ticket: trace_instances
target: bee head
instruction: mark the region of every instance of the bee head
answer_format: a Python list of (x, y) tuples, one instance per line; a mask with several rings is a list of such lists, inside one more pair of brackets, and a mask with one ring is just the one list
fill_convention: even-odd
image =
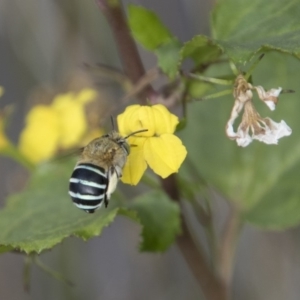
[(124, 149), (128, 156), (130, 153), (130, 147), (126, 140), (131, 136), (136, 134), (142, 132), (148, 131), (148, 129), (143, 129), (136, 131), (128, 135), (120, 140), (119, 145)]
[(130, 147), (128, 143), (125, 138), (121, 138), (121, 139), (117, 141), (118, 145), (122, 148), (127, 155), (127, 157), (130, 153)]

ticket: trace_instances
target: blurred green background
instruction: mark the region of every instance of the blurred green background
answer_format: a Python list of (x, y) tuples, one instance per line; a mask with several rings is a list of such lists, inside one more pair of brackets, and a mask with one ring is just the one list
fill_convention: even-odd
[[(118, 68), (120, 64), (114, 41), (106, 21), (94, 1), (46, 0), (2, 0), (0, 4), (0, 84), (7, 90), (1, 100), (1, 108), (7, 104), (15, 104), (15, 110), (8, 128), (8, 134), (14, 141), (18, 141), (18, 135), (23, 126), (23, 116), (36, 99), (43, 101), (46, 95), (86, 82), (97, 85), (103, 100), (103, 110), (120, 95), (120, 91), (112, 85), (101, 83), (95, 74), (86, 74), (82, 67), (84, 63), (92, 64), (101, 63)], [(121, 216), (99, 237), (86, 242), (73, 238), (66, 239), (63, 243), (52, 250), (41, 255), (41, 260), (75, 283), (74, 287), (67, 286), (53, 279), (36, 267), (32, 270), (30, 295), (23, 290), (23, 256), (19, 254), (4, 254), (0, 256), (0, 299), (103, 299), (108, 300), (123, 299), (201, 299), (201, 291), (176, 247), (172, 247), (164, 254), (139, 254), (138, 247), (140, 227)], [(278, 147), (262, 145), (257, 142), (245, 149), (238, 148), (234, 142), (228, 141), (224, 133), (225, 124), (228, 118), (232, 101), (230, 96), (204, 102), (192, 103), (189, 107), (189, 124), (180, 134), (188, 149), (191, 160), (210, 183), (215, 185), (220, 193), (241, 205), (246, 220), (263, 227), (272, 228), (281, 221), (279, 228), (296, 224), (300, 219), (300, 205), (297, 192), (299, 175), (297, 164), (300, 145), (297, 138), (300, 127), (298, 115), (299, 101), (295, 95), (281, 95), (280, 104), (273, 114), (259, 104), (261, 115), (268, 116), (279, 122), (283, 118), (293, 129), (292, 137), (281, 139)], [(299, 239), (299, 229), (295, 228), (282, 232), (267, 232), (246, 224), (238, 245), (233, 280), (233, 299), (246, 299), (298, 300), (300, 291), (297, 278), (300, 274)], [(213, 1), (148, 0), (130, 1), (125, 0), (124, 5), (131, 3), (140, 4), (155, 11), (175, 35), (183, 42), (198, 34), (209, 34), (209, 12), (214, 5)], [(299, 62), (294, 58), (269, 52), (256, 69), (253, 75), (255, 85), (262, 85), (267, 89), (280, 86), (298, 90)], [(0, 158), (0, 197), (2, 208), (8, 195), (22, 189), (27, 177), (26, 172), (13, 162)], [(217, 228), (221, 233), (228, 210), (227, 200), (216, 196), (213, 207)], [(153, 67), (156, 61), (153, 55), (139, 48), (146, 69)], [(210, 71), (211, 75), (218, 76), (229, 73), (228, 69), (222, 65)], [(197, 227), (197, 235), (201, 241), (205, 241), (202, 228)], [(287, 199), (292, 199), (287, 208), (280, 205)], [(266, 199), (257, 205), (260, 199)]]

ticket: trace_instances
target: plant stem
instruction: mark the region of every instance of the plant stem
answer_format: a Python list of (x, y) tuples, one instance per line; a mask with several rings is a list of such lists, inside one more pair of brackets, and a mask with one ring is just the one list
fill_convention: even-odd
[(228, 90), (225, 90), (211, 94), (200, 98), (199, 99), (195, 99), (195, 101), (205, 101), (210, 99), (214, 99), (224, 96), (231, 94), (232, 94), (232, 90), (230, 89), (226, 89)]
[(33, 260), (31, 255), (27, 255), (26, 257), (25, 255), (24, 261), (23, 278), (23, 286), (25, 291), (28, 292), (30, 291), (30, 283), (31, 267)]
[[(177, 243), (189, 266), (195, 277), (202, 288), (203, 293), (208, 300), (224, 300), (228, 299), (227, 294), (226, 288), (223, 284), (213, 272), (209, 266), (206, 260), (204, 253), (199, 249), (197, 247), (192, 237), (185, 220), (181, 214), (182, 233), (177, 239)], [(178, 188), (176, 181), (176, 176), (173, 174), (166, 179), (162, 179), (162, 186), (165, 191), (171, 199), (180, 204), (180, 196)]]
[(36, 265), (42, 270), (46, 273), (50, 275), (52, 277), (59, 281), (63, 282), (65, 284), (70, 286), (74, 286), (74, 285), (71, 281), (66, 278), (61, 274), (60, 273), (55, 271), (51, 269), (43, 263), (41, 261), (37, 256), (34, 256), (33, 259)]
[(219, 85), (231, 85), (233, 84), (233, 80), (228, 80), (216, 78), (208, 77), (199, 74), (195, 74), (191, 73), (187, 75), (189, 76), (189, 77), (200, 80), (205, 82), (218, 84)]
[(235, 255), (237, 240), (237, 238), (240, 232), (242, 225), (240, 218), (239, 210), (235, 207), (232, 207), (231, 213), (229, 214), (224, 230), (219, 253), (219, 274), (224, 286), (226, 287), (228, 297), (230, 297), (230, 290), (232, 278), (234, 257)]
[[(141, 60), (135, 43), (131, 36), (130, 31), (123, 12), (121, 5), (119, 1), (103, 0), (96, 0), (99, 7), (105, 16), (113, 32), (114, 36), (122, 63), (124, 71), (134, 85), (136, 83), (145, 75), (145, 71)], [(152, 97), (156, 96), (154, 89), (148, 84), (143, 90), (139, 92), (138, 97), (140, 103), (146, 105), (149, 99), (151, 103)]]

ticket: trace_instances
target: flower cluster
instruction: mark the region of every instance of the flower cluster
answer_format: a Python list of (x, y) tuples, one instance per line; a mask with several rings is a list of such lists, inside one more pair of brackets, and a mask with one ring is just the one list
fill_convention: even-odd
[(186, 149), (179, 138), (173, 134), (179, 121), (177, 117), (169, 112), (165, 106), (159, 104), (152, 106), (147, 106), (133, 105), (126, 108), (125, 112), (118, 116), (117, 120), (120, 133), (125, 136), (142, 129), (147, 129), (148, 131), (139, 133), (128, 138), (129, 143), (132, 147), (123, 171), (122, 182), (136, 185), (140, 180), (148, 165), (157, 174), (164, 178), (173, 173), (177, 172), (185, 158), (187, 153)]
[[(292, 132), (291, 128), (283, 120), (279, 123), (274, 122), (271, 118), (262, 118), (255, 108), (252, 101), (253, 95), (253, 90), (256, 90), (259, 97), (269, 108), (270, 110), (274, 110), (278, 101), (278, 97), (282, 89), (280, 88), (265, 91), (262, 86), (254, 86), (246, 81), (242, 75), (239, 75), (236, 79), (233, 93), (235, 100), (231, 113), (231, 115), (226, 125), (226, 133), (229, 138), (235, 140), (239, 146), (245, 147), (249, 145), (252, 141), (254, 139), (258, 140), (267, 144), (277, 144), (279, 139), (285, 136), (289, 136)], [(234, 131), (233, 125), (239, 114), (244, 108), (244, 111), (241, 122), (237, 129), (237, 132)]]
[(71, 92), (64, 94), (57, 95), (54, 99), (51, 105), (38, 105), (33, 107), (29, 112), (26, 118), (26, 125), (21, 133), (19, 143), (19, 148), (22, 154), (32, 162), (35, 163), (51, 158), (55, 154), (58, 149), (65, 149), (76, 146), (83, 137), (87, 130), (87, 123), (84, 108), (86, 104), (95, 99), (96, 95), (96, 91), (89, 89), (83, 89), (82, 91), (76, 94)]

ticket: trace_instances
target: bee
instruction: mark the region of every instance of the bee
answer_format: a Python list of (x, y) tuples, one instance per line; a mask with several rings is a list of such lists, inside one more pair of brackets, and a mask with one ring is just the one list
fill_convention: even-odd
[(118, 181), (122, 175), (122, 171), (130, 151), (130, 146), (127, 141), (128, 137), (141, 132), (147, 131), (147, 129), (143, 129), (132, 133), (126, 137), (122, 137), (117, 131), (113, 130), (109, 133), (93, 140), (86, 146), (82, 150), (81, 155), (74, 169), (69, 182), (69, 194), (71, 197), (74, 204), (79, 208), (89, 213), (94, 213), (94, 211), (100, 208), (104, 201), (105, 207), (107, 207), (109, 200), (117, 185)]

